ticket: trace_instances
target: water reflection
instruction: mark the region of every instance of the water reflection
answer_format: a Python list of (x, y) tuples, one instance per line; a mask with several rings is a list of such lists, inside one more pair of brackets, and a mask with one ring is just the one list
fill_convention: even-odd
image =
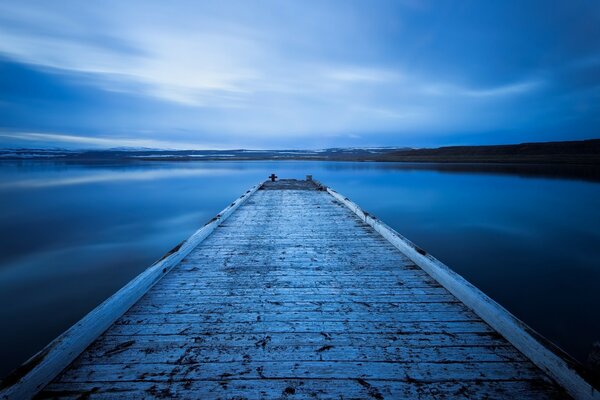
[(350, 163), (342, 162), (336, 163), (326, 163), (325, 168), (331, 170), (341, 170), (354, 169), (358, 170), (367, 169), (387, 170), (418, 171), (435, 171), (441, 173), (467, 173), (488, 174), (509, 175), (525, 177), (533, 177), (563, 179), (572, 179), (588, 181), (600, 181), (600, 166), (596, 165), (564, 165), (556, 164), (552, 165), (534, 164), (505, 164), (501, 163), (495, 164), (472, 164), (450, 163), (414, 163), (354, 162)]
[(521, 318), (583, 360), (595, 339), (600, 341), (600, 322), (591, 310), (599, 309), (600, 209), (600, 188), (596, 169), (536, 166), (301, 162), (226, 162), (136, 162), (120, 164), (67, 164), (47, 162), (2, 162), (0, 168), (0, 319), (11, 322), (11, 329), (0, 332), (2, 350), (1, 375), (35, 352), (231, 202), (239, 194), (273, 172), (282, 177), (302, 177), (308, 173), (345, 194), (452, 267)]
[(25, 179), (0, 183), (0, 190), (4, 189), (21, 188), (25, 189), (30, 188), (43, 188), (47, 187), (77, 185), (106, 182), (132, 181), (153, 180), (180, 177), (190, 177), (206, 175), (228, 174), (231, 170), (221, 169), (213, 169), (209, 170), (188, 168), (172, 168), (163, 170), (149, 170), (129, 171), (125, 172), (121, 171), (114, 171), (94, 172), (79, 176), (75, 176), (51, 178), (45, 178)]

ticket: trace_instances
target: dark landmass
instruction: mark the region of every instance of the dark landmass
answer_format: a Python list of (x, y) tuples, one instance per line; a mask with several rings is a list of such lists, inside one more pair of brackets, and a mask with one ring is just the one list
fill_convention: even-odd
[[(566, 179), (586, 181), (600, 182), (600, 164), (563, 164), (557, 163), (551, 164), (515, 163), (454, 163), (450, 162), (444, 163), (418, 162), (390, 162), (386, 163), (379, 163), (376, 168), (395, 169), (407, 171), (431, 171), (441, 173), (459, 173), (480, 174), (507, 175), (518, 176), (526, 178), (532, 177), (554, 179)], [(366, 167), (371, 164), (364, 164)]]
[(33, 159), (48, 159), (79, 162), (108, 161), (207, 161), (228, 160), (232, 161), (253, 160), (308, 160), (331, 161), (366, 161), (422, 163), (489, 163), (512, 164), (556, 164), (579, 165), (600, 165), (600, 139), (578, 141), (526, 143), (510, 145), (474, 146), (459, 146), (417, 149), (407, 148), (334, 148), (319, 150), (177, 150), (129, 149), (89, 150), (80, 151), (32, 149), (10, 149), (0, 150), (0, 160)]
[(526, 143), (510, 145), (476, 146), (461, 146), (443, 147), (431, 149), (413, 149), (393, 151), (382, 155), (378, 161), (457, 163), (512, 163), (547, 164), (600, 165), (600, 138), (591, 140), (556, 142)]

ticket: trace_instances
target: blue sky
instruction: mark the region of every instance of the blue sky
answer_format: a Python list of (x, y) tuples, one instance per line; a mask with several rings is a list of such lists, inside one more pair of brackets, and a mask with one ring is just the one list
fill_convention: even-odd
[(306, 148), (353, 146), (427, 146), (600, 138), (600, 2), (595, 0), (551, 1), (431, 1), (409, 0), (379, 1), (92, 1), (63, 1), (7, 0), (0, 2), (0, 147), (46, 147), (91, 148), (130, 146), (173, 148)]

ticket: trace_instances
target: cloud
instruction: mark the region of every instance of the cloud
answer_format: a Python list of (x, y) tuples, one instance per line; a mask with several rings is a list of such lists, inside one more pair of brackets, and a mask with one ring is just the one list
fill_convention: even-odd
[(402, 77), (400, 73), (396, 71), (379, 68), (371, 68), (347, 66), (344, 66), (337, 69), (333, 69), (324, 73), (324, 77), (326, 78), (344, 82), (359, 83), (363, 82), (368, 83), (390, 83), (399, 81)]
[[(178, 23), (161, 19), (160, 12), (173, 13), (172, 9), (155, 2), (150, 10), (117, 3), (105, 9), (93, 7), (94, 29), (112, 34), (97, 34), (94, 41), (90, 40), (85, 19), (65, 19), (59, 8), (43, 6), (34, 7), (14, 5), (10, 8), (24, 26), (17, 29), (9, 25), (0, 28), (0, 32), (5, 39), (0, 44), (0, 52), (22, 62), (62, 71), (68, 71), (96, 75), (90, 82), (108, 91), (135, 92), (143, 91), (147, 95), (188, 106), (236, 108), (254, 106), (255, 94), (272, 93), (306, 96), (317, 98), (343, 96), (356, 84), (376, 85), (396, 82), (402, 77), (397, 69), (368, 65), (368, 63), (343, 62), (302, 54), (298, 57), (290, 57), (290, 43), (279, 43), (290, 33), (277, 24), (264, 27), (250, 25), (243, 20), (247, 17), (227, 18), (219, 24), (211, 22), (211, 7), (192, 6), (189, 15), (184, 12), (175, 12)], [(137, 23), (134, 15), (146, 19), (148, 23)], [(308, 35), (318, 37), (318, 31)]]
[[(25, 2), (0, 2), (0, 60), (19, 65), (40, 79), (23, 83), (8, 73), (0, 76), (0, 128), (47, 135), (13, 140), (50, 142), (86, 146), (136, 146), (180, 148), (186, 146), (301, 146), (327, 137), (350, 138), (404, 145), (404, 137), (475, 132), (497, 132), (503, 129), (528, 130), (565, 129), (565, 121), (574, 121), (592, 131), (599, 124), (589, 116), (599, 109), (589, 88), (597, 86), (600, 79), (596, 67), (600, 48), (588, 38), (597, 36), (599, 17), (582, 6), (559, 5), (549, 21), (537, 18), (538, 8), (509, 1), (501, 6), (484, 1), (459, 8), (444, 2), (409, 0), (376, 4), (314, 1), (300, 2), (193, 1), (179, 0), (174, 4), (157, 1), (94, 2), (82, 7), (77, 1), (59, 0), (51, 3), (33, 0)], [(584, 112), (577, 111), (580, 104), (589, 104)]]
[[(0, 51), (9, 57), (26, 63), (59, 70), (98, 75), (107, 79), (96, 78), (95, 83), (99, 85), (107, 85), (110, 90), (142, 89), (149, 95), (189, 105), (203, 105), (219, 97), (220, 92), (224, 96), (248, 92), (251, 83), (260, 73), (253, 61), (261, 56), (260, 43), (226, 30), (212, 32), (199, 29), (183, 30), (176, 24), (157, 26), (150, 24), (131, 24), (132, 7), (117, 6), (112, 11), (95, 8), (95, 29), (101, 31), (112, 31), (111, 35), (99, 35), (92, 42), (87, 33), (90, 29), (85, 19), (69, 19), (57, 12), (61, 8), (12, 4), (9, 8), (5, 3), (0, 11), (11, 10), (24, 26), (0, 25)], [(134, 13), (144, 16), (143, 7)], [(145, 15), (150, 19), (155, 19), (157, 15)], [(190, 19), (184, 15), (179, 15), (184, 19)]]
[(541, 82), (537, 81), (530, 81), (518, 82), (494, 87), (479, 89), (466, 89), (461, 92), (466, 96), (477, 97), (498, 97), (515, 95), (519, 95), (532, 92), (542, 86)]
[(55, 144), (59, 146), (81, 148), (101, 148), (124, 147), (170, 149), (203, 149), (201, 148), (219, 149), (219, 145), (212, 144), (208, 145), (197, 142), (193, 143), (188, 143), (177, 141), (170, 141), (150, 139), (86, 136), (71, 135), (51, 133), (21, 132), (0, 133), (0, 139), (10, 140), (14, 143), (33, 142), (40, 144), (44, 147), (49, 143)]
[(531, 80), (527, 81), (522, 81), (499, 85), (500, 86), (474, 88), (451, 84), (440, 83), (440, 84), (425, 84), (422, 89), (424, 93), (436, 96), (461, 96), (477, 98), (498, 98), (522, 95), (532, 92), (541, 88), (544, 84), (539, 80)]

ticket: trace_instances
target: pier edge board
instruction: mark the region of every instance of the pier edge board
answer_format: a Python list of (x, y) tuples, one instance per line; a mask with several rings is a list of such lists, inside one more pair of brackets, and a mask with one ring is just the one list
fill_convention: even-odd
[(261, 182), (248, 190), (184, 241), (180, 243), (90, 312), (11, 373), (5, 379), (0, 382), (0, 399), (19, 399), (32, 398), (75, 360), (78, 356), (131, 307), (151, 288), (199, 244), (205, 239), (244, 202), (265, 183)]
[(387, 225), (374, 216), (363, 210), (358, 205), (334, 190), (317, 182), (319, 187), (324, 189), (334, 198), (349, 209), (404, 254), (480, 317), (514, 346), (537, 366), (566, 390), (568, 394), (577, 399), (600, 399), (600, 391), (587, 381), (584, 377), (588, 373), (583, 366), (569, 355), (508, 311), (460, 275)]

